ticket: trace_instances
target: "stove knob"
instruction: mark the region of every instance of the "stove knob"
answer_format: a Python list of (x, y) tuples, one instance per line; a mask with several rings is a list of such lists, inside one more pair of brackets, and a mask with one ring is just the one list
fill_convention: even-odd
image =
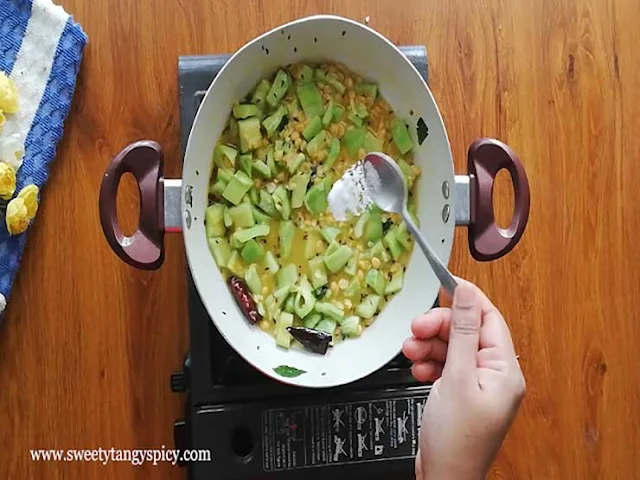
[(180, 372), (178, 373), (173, 373), (171, 376), (171, 388), (172, 392), (177, 393), (182, 393), (187, 391), (187, 387), (186, 376), (184, 373)]

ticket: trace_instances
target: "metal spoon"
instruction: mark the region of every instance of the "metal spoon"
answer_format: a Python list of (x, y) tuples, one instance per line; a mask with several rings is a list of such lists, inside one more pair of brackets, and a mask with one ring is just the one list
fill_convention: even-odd
[[(373, 202), (382, 210), (389, 213), (399, 213), (402, 217), (412, 235), (417, 241), (435, 273), (443, 286), (452, 297), (458, 284), (455, 279), (420, 232), (411, 217), (407, 209), (407, 201), (408, 191), (401, 170), (394, 160), (383, 153), (376, 152), (367, 154), (364, 158), (364, 165), (365, 181), (370, 191)], [(373, 167), (373, 171), (369, 166)]]

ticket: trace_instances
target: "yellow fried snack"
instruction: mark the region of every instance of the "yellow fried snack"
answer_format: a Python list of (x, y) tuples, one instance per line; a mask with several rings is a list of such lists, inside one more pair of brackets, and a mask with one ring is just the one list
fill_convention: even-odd
[(24, 232), (28, 228), (30, 221), (27, 208), (25, 204), (24, 199), (16, 197), (8, 203), (6, 211), (6, 218), (5, 218), (7, 229), (10, 235), (16, 235)]
[(17, 91), (13, 82), (4, 72), (0, 72), (0, 110), (2, 110), (6, 113), (16, 113), (19, 108)]
[(16, 174), (14, 168), (9, 164), (5, 162), (0, 162), (0, 198), (7, 200), (11, 198), (15, 191), (16, 187)]
[(22, 188), (20, 192), (18, 193), (17, 198), (21, 198), (24, 202), (27, 209), (27, 214), (29, 219), (33, 219), (37, 213), (38, 207), (38, 194), (39, 190), (36, 185), (31, 184)]

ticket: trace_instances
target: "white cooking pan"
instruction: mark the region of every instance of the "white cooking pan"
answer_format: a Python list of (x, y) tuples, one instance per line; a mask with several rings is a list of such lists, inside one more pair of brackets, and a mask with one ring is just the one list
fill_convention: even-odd
[[(212, 321), (231, 346), (247, 361), (265, 374), (285, 383), (306, 387), (331, 387), (361, 379), (383, 366), (399, 353), (403, 342), (410, 334), (410, 322), (417, 315), (428, 309), (436, 299), (440, 285), (420, 250), (415, 248), (406, 273), (404, 286), (361, 337), (340, 343), (323, 356), (297, 349), (284, 350), (279, 348), (272, 337), (246, 321), (231, 294), (209, 251), (204, 222), (213, 149), (235, 102), (244, 97), (258, 81), (284, 65), (300, 61), (328, 60), (342, 63), (360, 75), (378, 83), (380, 92), (400, 117), (408, 120), (415, 146), (414, 157), (422, 172), (418, 179), (418, 214), (421, 230), (445, 264), (449, 261), (455, 225), (467, 225), (471, 255), (480, 262), (495, 259), (511, 251), (523, 234), (529, 215), (529, 188), (525, 171), (513, 151), (497, 140), (481, 139), (469, 146), (468, 175), (455, 175), (448, 137), (435, 101), (425, 82), (413, 66), (390, 41), (375, 31), (357, 22), (334, 16), (314, 16), (295, 21), (274, 29), (251, 41), (234, 54), (211, 84), (196, 116), (186, 149), (181, 179), (163, 179), (163, 158), (159, 144), (144, 140), (128, 146), (113, 159), (104, 175), (100, 195), (101, 224), (107, 240), (117, 255), (136, 268), (157, 269), (164, 260), (164, 233), (182, 231), (188, 262), (195, 284)], [(116, 219), (116, 195), (120, 177), (130, 171), (137, 179), (140, 190), (140, 218), (138, 231), (130, 237), (123, 236)], [(515, 194), (515, 209), (510, 228), (502, 229), (495, 225), (492, 202), (493, 182), (498, 171), (505, 167), (511, 175)], [(426, 139), (417, 137), (418, 124), (424, 122), (429, 131)]]

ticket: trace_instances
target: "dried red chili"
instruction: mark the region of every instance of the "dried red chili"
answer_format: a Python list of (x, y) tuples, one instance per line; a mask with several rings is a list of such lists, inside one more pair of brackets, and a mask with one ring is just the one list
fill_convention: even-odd
[(303, 346), (309, 350), (323, 355), (326, 353), (333, 336), (325, 332), (303, 327), (287, 327), (287, 329), (294, 339), (300, 342)]
[(257, 323), (258, 321), (262, 320), (262, 316), (258, 312), (257, 307), (251, 295), (245, 282), (240, 278), (236, 276), (231, 276), (228, 281), (232, 293), (236, 302), (248, 320), (253, 324)]

